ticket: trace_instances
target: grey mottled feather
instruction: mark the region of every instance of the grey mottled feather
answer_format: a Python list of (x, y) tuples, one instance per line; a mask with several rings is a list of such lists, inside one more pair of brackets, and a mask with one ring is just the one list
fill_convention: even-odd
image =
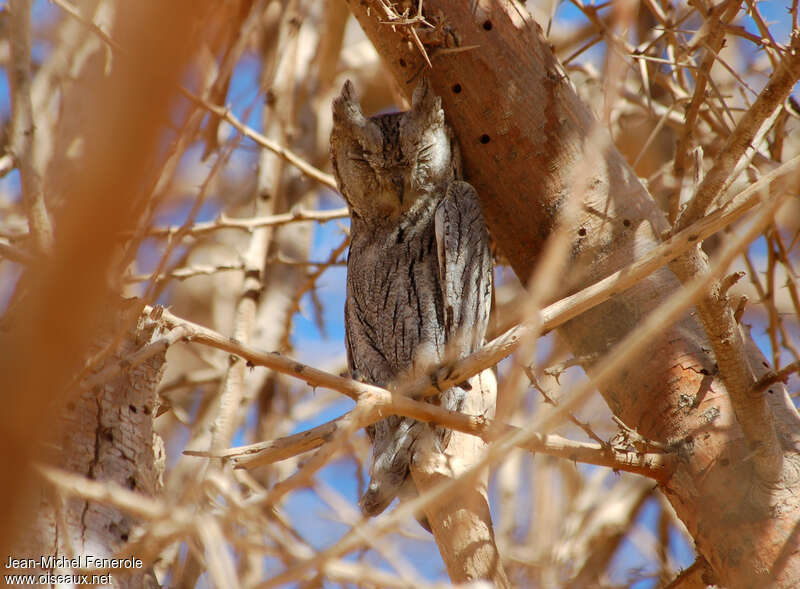
[[(488, 235), (474, 188), (460, 178), (460, 162), (456, 144), (445, 122), (439, 99), (423, 81), (416, 90), (410, 112), (364, 118), (349, 81), (334, 104), (334, 127), (331, 137), (331, 156), (338, 185), (351, 210), (351, 245), (349, 250), (345, 318), (348, 364), (354, 377), (383, 386), (403, 375), (424, 371), (447, 358), (466, 356), (482, 344), (487, 326), (492, 284), (492, 270)], [(427, 424), (393, 415), (366, 429), (374, 444), (370, 485), (359, 502), (366, 515), (378, 515), (408, 484), (414, 443)], [(468, 391), (456, 386), (433, 399), (447, 409), (459, 410)], [(436, 428), (443, 448), (450, 435), (445, 428)]]

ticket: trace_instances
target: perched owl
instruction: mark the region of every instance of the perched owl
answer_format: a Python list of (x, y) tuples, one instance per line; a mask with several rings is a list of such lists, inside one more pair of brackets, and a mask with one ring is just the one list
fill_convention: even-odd
[[(351, 213), (351, 242), (348, 256), (345, 319), (348, 365), (354, 377), (383, 387), (403, 375), (416, 374), (446, 359), (468, 355), (483, 343), (491, 304), (492, 266), (488, 235), (475, 188), (461, 180), (459, 147), (445, 121), (440, 101), (424, 79), (414, 91), (411, 111), (365, 117), (349, 80), (333, 103), (333, 128), (331, 136), (331, 157), (336, 180)], [(408, 473), (415, 442), (427, 424), (393, 415), (367, 428), (373, 447), (369, 486), (359, 502), (364, 515), (374, 516), (382, 512), (396, 496), (416, 492)], [(441, 392), (433, 401), (450, 410), (459, 410), (468, 392), (468, 384)], [(436, 428), (442, 450), (449, 442), (449, 430)]]

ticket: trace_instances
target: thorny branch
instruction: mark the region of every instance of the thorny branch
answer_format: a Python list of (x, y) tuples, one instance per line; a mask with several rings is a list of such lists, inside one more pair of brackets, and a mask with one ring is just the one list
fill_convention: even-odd
[[(745, 351), (744, 340), (726, 296), (717, 283), (697, 304), (697, 311), (708, 335), (722, 378), (732, 402), (737, 419), (747, 440), (757, 447), (754, 463), (761, 478), (774, 482), (780, 475), (782, 464), (782, 453), (770, 409), (764, 396), (751, 394), (755, 380)], [(800, 31), (795, 31), (789, 48), (770, 80), (753, 105), (744, 115), (726, 143), (723, 154), (703, 179), (686, 209), (676, 221), (675, 228), (680, 229), (703, 217), (711, 205), (731, 184), (742, 168), (741, 161), (755, 141), (756, 135), (765, 133), (764, 127), (770, 123), (800, 76)], [(689, 250), (670, 265), (673, 270), (683, 282), (706, 272), (707, 264), (696, 249)]]

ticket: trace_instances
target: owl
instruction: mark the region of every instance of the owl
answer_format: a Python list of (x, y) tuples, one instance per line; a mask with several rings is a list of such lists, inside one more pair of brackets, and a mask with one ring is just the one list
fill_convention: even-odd
[[(384, 387), (404, 376), (413, 376), (447, 359), (464, 357), (483, 344), (491, 304), (492, 266), (488, 234), (475, 189), (461, 178), (461, 164), (457, 143), (445, 120), (440, 100), (424, 79), (414, 91), (410, 111), (365, 117), (350, 82), (346, 82), (339, 97), (334, 100), (331, 157), (335, 178), (351, 214), (351, 240), (348, 257), (345, 314), (346, 346), (349, 369), (354, 378)], [(396, 497), (416, 494), (409, 473), (415, 442), (429, 425), (409, 418), (392, 415), (366, 428), (373, 445), (369, 485), (358, 503), (367, 517), (381, 513)], [(430, 401), (458, 412), (469, 391), (468, 382), (440, 393)], [(449, 430), (438, 426), (436, 438), (442, 451), (449, 441)]]

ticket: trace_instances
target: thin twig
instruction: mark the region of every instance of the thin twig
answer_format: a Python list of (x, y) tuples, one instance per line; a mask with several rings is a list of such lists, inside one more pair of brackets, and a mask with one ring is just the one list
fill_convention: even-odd
[(711, 169), (706, 175), (686, 208), (675, 223), (675, 230), (679, 231), (704, 216), (712, 204), (734, 180), (733, 171), (748, 149), (753, 149), (752, 142), (764, 122), (770, 119), (788, 96), (800, 76), (800, 30), (793, 34), (790, 48), (751, 108), (744, 115), (726, 143)]
[[(299, 209), (285, 213), (261, 217), (243, 218), (233, 218), (223, 214), (214, 221), (195, 223), (184, 234), (196, 237), (219, 230), (228, 229), (236, 229), (250, 231), (262, 227), (274, 227), (297, 222), (324, 222), (349, 217), (349, 212), (347, 207), (322, 211), (314, 211)], [(158, 227), (148, 231), (147, 235), (160, 237), (174, 234), (181, 228), (175, 225), (167, 227)]]

